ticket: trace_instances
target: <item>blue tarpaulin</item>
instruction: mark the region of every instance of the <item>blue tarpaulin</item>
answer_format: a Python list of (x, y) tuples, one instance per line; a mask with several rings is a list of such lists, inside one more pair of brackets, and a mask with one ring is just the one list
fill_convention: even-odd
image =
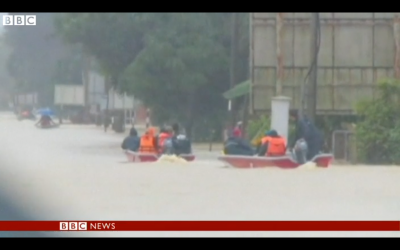
[(44, 116), (42, 115), (53, 116), (54, 114), (54, 112), (49, 108), (45, 108), (43, 109), (39, 109), (37, 112), (37, 114), (41, 115)]

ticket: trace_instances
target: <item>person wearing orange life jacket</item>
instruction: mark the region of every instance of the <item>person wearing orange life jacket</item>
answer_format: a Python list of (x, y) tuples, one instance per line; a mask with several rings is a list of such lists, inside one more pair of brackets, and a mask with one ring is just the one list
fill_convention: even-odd
[(142, 137), (141, 136), (140, 143), (139, 152), (146, 153), (157, 153), (157, 147), (155, 137), (155, 128), (151, 127), (150, 127)]
[(165, 153), (165, 142), (169, 139), (171, 139), (173, 135), (172, 128), (167, 127), (163, 127), (165, 128), (161, 129), (160, 133), (157, 137), (157, 139), (158, 153), (161, 154)]
[(262, 137), (260, 143), (257, 148), (257, 155), (260, 156), (265, 156), (266, 152), (267, 152), (268, 144), (269, 140), (277, 133), (275, 130), (270, 130), (266, 132), (265, 133), (264, 137)]
[(268, 146), (266, 156), (285, 156), (286, 154), (286, 140), (281, 135), (280, 137), (276, 131), (275, 130), (272, 136), (271, 134), (271, 138), (268, 141)]
[(282, 156), (286, 155), (286, 141), (283, 137), (279, 136), (277, 132), (274, 130), (272, 130), (267, 133), (267, 135), (263, 141), (264, 142), (261, 147), (260, 150), (259, 155), (261, 156), (265, 155), (266, 156)]

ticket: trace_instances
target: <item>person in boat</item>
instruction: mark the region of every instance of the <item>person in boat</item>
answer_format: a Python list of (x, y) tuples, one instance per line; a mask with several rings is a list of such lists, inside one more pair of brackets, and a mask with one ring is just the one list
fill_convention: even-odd
[(166, 148), (165, 146), (167, 141), (171, 139), (173, 136), (173, 132), (171, 127), (165, 126), (160, 130), (160, 132), (156, 139), (157, 141), (158, 154), (163, 154), (166, 152)]
[(227, 155), (235, 155), (252, 156), (256, 153), (255, 152), (251, 145), (246, 141), (242, 138), (233, 130), (228, 134), (228, 138), (225, 143), (224, 146), (224, 153)]
[(23, 118), (27, 118), (30, 117), (30, 112), (27, 110), (23, 110), (25, 111), (22, 111), (21, 115)]
[(319, 154), (322, 149), (323, 145), (323, 136), (319, 129), (309, 120), (306, 116), (300, 117), (296, 114), (294, 117), (296, 121), (296, 126), (295, 143), (302, 138), (306, 141), (308, 147), (307, 154), (307, 161), (312, 160), (312, 158)]
[(240, 120), (236, 125), (233, 130), (233, 132), (236, 138), (237, 137), (242, 138), (243, 134), (242, 127), (243, 129), (243, 124)]
[(278, 134), (276, 130), (271, 130), (267, 132), (265, 137), (263, 138), (261, 147), (260, 148), (258, 154), (260, 156), (268, 156), (272, 157), (281, 156), (285, 156), (286, 154), (287, 147), (285, 138), (284, 138)]
[(152, 153), (157, 154), (157, 145), (156, 141), (155, 128), (151, 127), (149, 128), (148, 128), (144, 135), (140, 138), (140, 141), (139, 152), (144, 153)]
[(181, 133), (179, 124), (176, 123), (172, 125), (173, 136), (169, 139), (165, 141), (165, 152), (168, 154), (182, 155), (183, 154), (191, 154), (192, 152), (192, 148), (191, 141), (187, 137), (185, 134)]
[(20, 114), (20, 117), (26, 119), (34, 119), (35, 117), (33, 113), (27, 108), (25, 108), (25, 110), (24, 108)]
[(300, 164), (303, 164), (307, 162), (307, 160), (308, 146), (306, 140), (303, 138), (298, 139), (295, 144), (292, 152), (292, 156), (295, 161)]
[(264, 137), (262, 137), (260, 142), (257, 148), (257, 155), (260, 156), (265, 156), (266, 153), (268, 148), (268, 142), (272, 136), (277, 135), (277, 132), (274, 130), (270, 130), (265, 132)]
[(49, 115), (46, 114), (42, 115), (37, 123), (35, 124), (36, 126), (40, 125), (41, 127), (45, 127), (54, 126), (57, 124), (51, 119), (50, 115)]
[(135, 152), (136, 152), (139, 150), (141, 139), (139, 138), (137, 130), (135, 128), (131, 128), (129, 136), (124, 139), (122, 143), (121, 148), (124, 150), (129, 150)]

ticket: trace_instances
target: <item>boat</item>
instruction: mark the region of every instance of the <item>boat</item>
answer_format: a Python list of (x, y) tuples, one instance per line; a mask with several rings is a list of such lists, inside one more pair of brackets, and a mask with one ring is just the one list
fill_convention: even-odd
[[(154, 162), (158, 160), (161, 155), (150, 153), (135, 152), (131, 151), (127, 150), (129, 151), (125, 151), (125, 155), (126, 155), (129, 162)], [(189, 155), (181, 155), (179, 156), (189, 162), (194, 160), (195, 158), (195, 156), (191, 154)]]
[(27, 114), (29, 115), (23, 114), (17, 116), (18, 121), (26, 120), (30, 120), (35, 121), (36, 119), (36, 117), (32, 114)]
[[(225, 163), (228, 166), (235, 168), (257, 168), (276, 167), (286, 169), (293, 169), (298, 167), (302, 165), (294, 161), (292, 157), (288, 155), (280, 157), (271, 157), (249, 156), (225, 155), (218, 157), (218, 160)], [(329, 167), (334, 158), (332, 154), (319, 154), (314, 157), (310, 162), (314, 162), (317, 167), (325, 168)]]
[(59, 128), (60, 125), (59, 124), (55, 124), (46, 126), (42, 126), (38, 124), (35, 126), (40, 129), (50, 129)]

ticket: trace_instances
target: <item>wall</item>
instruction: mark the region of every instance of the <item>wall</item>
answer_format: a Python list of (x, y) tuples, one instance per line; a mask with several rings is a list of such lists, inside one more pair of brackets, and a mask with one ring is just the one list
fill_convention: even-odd
[(37, 93), (30, 93), (28, 94), (22, 94), (14, 96), (14, 104), (19, 105), (34, 105), (38, 104), (38, 97)]
[(94, 71), (90, 71), (89, 73), (88, 94), (88, 100), (89, 104), (94, 105), (99, 105), (102, 101), (105, 95), (105, 77), (99, 74)]
[(125, 95), (116, 93), (116, 92), (111, 89), (109, 93), (109, 109), (134, 109), (134, 97), (132, 96)]
[[(394, 76), (395, 57), (396, 53), (393, 25), (395, 13), (320, 13), (321, 25), (321, 37), (319, 57), (317, 107), (318, 113), (328, 113), (349, 114), (354, 112), (354, 104), (362, 98), (373, 97), (375, 83), (381, 78)], [(304, 82), (310, 65), (310, 13), (284, 13), (284, 18), (280, 46), (277, 46), (276, 25), (276, 19), (277, 13), (251, 13), (251, 48), (251, 76), (253, 85), (251, 96), (251, 110), (255, 113), (264, 113), (270, 110), (271, 97), (275, 95), (276, 79), (276, 70), (279, 65), (277, 57), (277, 49), (280, 48), (282, 53), (282, 73), (283, 94), (292, 98), (292, 108), (300, 108), (301, 96), (301, 86)]]
[(58, 84), (60, 85), (55, 85), (54, 102), (55, 105), (67, 105), (80, 106), (84, 106), (85, 104), (84, 87), (83, 85), (64, 85)]

